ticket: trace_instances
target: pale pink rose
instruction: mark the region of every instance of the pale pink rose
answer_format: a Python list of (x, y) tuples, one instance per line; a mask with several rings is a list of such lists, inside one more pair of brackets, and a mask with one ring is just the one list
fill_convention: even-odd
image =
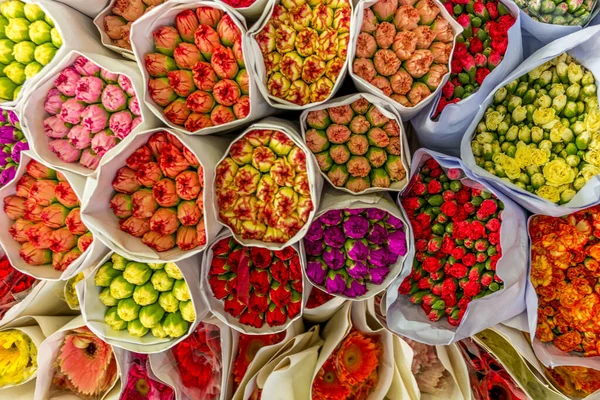
[(110, 116), (109, 124), (109, 128), (119, 139), (123, 139), (128, 136), (132, 129), (131, 127), (133, 120), (132, 114), (128, 111), (120, 111), (115, 113)]
[(90, 130), (82, 125), (75, 125), (70, 131), (67, 136), (70, 142), (75, 148), (80, 149), (84, 149), (90, 146), (92, 137)]

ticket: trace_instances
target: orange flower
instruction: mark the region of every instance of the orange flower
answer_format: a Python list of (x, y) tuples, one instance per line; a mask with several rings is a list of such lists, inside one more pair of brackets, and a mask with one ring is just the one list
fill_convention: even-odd
[(362, 334), (357, 331), (353, 331), (346, 337), (339, 350), (335, 361), (339, 372), (341, 381), (350, 385), (356, 385), (365, 382), (373, 371), (378, 367), (381, 350), (381, 346), (371, 338)]
[(579, 333), (574, 331), (572, 331), (565, 334), (559, 336), (554, 339), (553, 343), (556, 347), (562, 351), (567, 352), (576, 351), (581, 343), (581, 337)]
[(350, 395), (351, 391), (350, 387), (341, 382), (331, 356), (330, 356), (321, 368), (313, 382), (312, 387), (312, 398), (315, 400), (338, 400), (345, 399)]

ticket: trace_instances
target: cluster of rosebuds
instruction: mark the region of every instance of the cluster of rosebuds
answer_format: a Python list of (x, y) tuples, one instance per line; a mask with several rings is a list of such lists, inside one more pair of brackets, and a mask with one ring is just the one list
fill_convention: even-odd
[(308, 130), (305, 135), (307, 146), (314, 153), (320, 168), (324, 172), (335, 187), (344, 187), (353, 192), (361, 192), (371, 187), (388, 188), (394, 182), (403, 180), (406, 176), (406, 170), (402, 161), (402, 147), (400, 137), (400, 128), (398, 122), (383, 115), (378, 107), (372, 104), (363, 97), (353, 103), (321, 110), (308, 112), (307, 123), (312, 129)]
[(468, 97), (477, 91), (491, 71), (499, 65), (503, 58), (508, 46), (508, 31), (517, 20), (500, 0), (444, 0), (444, 4), (448, 11), (463, 28), (463, 32), (458, 36), (451, 64), (451, 75), (449, 80), (442, 89), (442, 96), (437, 106), (434, 118), (449, 104), (456, 103)]
[(318, 0), (282, 0), (280, 4), (275, 5), (270, 19), (255, 38), (262, 52), (266, 74), (266, 86), (271, 96), (300, 105), (324, 101), (331, 95), (333, 88), (346, 61), (352, 10), (348, 0), (337, 0), (326, 2)]
[(388, 0), (380, 0), (372, 6), (364, 10), (361, 32), (357, 37), (356, 54), (353, 64), (353, 72), (389, 97), (405, 107), (414, 107), (431, 95), (441, 83), (444, 77), (449, 71), (448, 65), (453, 46), (454, 32), (449, 22), (440, 14), (441, 10), (432, 0), (406, 1)]
[(47, 167), (33, 159), (26, 166), (27, 171), (16, 183), (16, 194), (4, 197), (4, 211), (8, 218), (14, 221), (10, 227), (9, 232), (15, 241), (21, 244), (20, 256), (27, 264), (36, 266), (50, 264), (58, 271), (63, 271), (73, 262), (83, 254), (93, 241), (92, 235), (80, 218), (80, 203), (70, 184), (61, 173)]
[(302, 272), (298, 253), (293, 247), (286, 247), (280, 251), (271, 251), (264, 248), (243, 246), (230, 236), (218, 241), (212, 246), (213, 258), (210, 265), (209, 276), (209, 282), (214, 298), (223, 301), (225, 311), (239, 320), (240, 323), (259, 329), (266, 323), (271, 327), (284, 325), (287, 321), (296, 317), (301, 311), (303, 287)]
[(410, 220), (414, 232), (416, 252), (412, 270), (399, 287), (399, 294), (410, 296), (411, 303), (420, 305), (431, 321), (437, 321), (446, 316), (449, 323), (454, 326), (459, 325), (470, 302), (502, 289), (504, 283), (496, 273), (496, 265), (502, 254), (500, 237), (503, 203), (489, 192), (476, 188), (474, 183), (470, 182), (459, 169), (444, 170), (434, 158), (430, 158), (412, 178), (408, 190), (402, 197), (402, 204)]
[(158, 252), (166, 251), (176, 246), (182, 250), (191, 250), (206, 243), (206, 233), (204, 219), (204, 175), (203, 168), (194, 154), (173, 135), (163, 130), (152, 135), (147, 142), (126, 159), (126, 166), (119, 169), (112, 183), (113, 188), (117, 192), (110, 201), (110, 206), (114, 214), (120, 219), (119, 224), (121, 230), (135, 237), (141, 237), (142, 242)]
[(128, 50), (132, 50), (130, 36), (131, 24), (155, 7), (165, 2), (167, 0), (115, 0), (111, 8), (111, 14), (105, 16), (103, 22), (104, 31), (112, 41), (113, 45)]
[(0, 109), (0, 187), (4, 186), (14, 178), (21, 156), (21, 152), (29, 149), (28, 143), (21, 130), (19, 119), (14, 111), (9, 111)]
[(340, 294), (353, 298), (365, 295), (372, 285), (381, 285), (389, 274), (390, 270), (407, 251), (407, 244), (404, 224), (401, 220), (384, 210), (374, 208), (360, 209), (333, 210), (325, 213), (312, 223), (304, 239), (304, 245), (308, 261), (306, 272), (311, 282), (331, 294)]
[(6, 312), (24, 298), (25, 292), (29, 290), (32, 286), (36, 284), (37, 280), (30, 276), (22, 273), (14, 268), (6, 256), (2, 256), (0, 259), (0, 320)]
[(245, 65), (242, 49), (242, 32), (234, 20), (218, 8), (206, 7), (199, 7), (194, 10), (190, 9), (180, 12), (175, 19), (175, 26), (161, 26), (153, 32), (156, 52), (145, 55), (145, 67), (152, 79), (148, 80), (148, 87), (151, 98), (158, 105), (164, 107), (164, 114), (167, 120), (176, 125), (183, 126), (190, 132), (195, 132), (203, 128), (225, 124), (247, 117), (250, 111), (249, 80)]
[(54, 81), (54, 87), (47, 93), (43, 108), (49, 115), (43, 122), (44, 130), (47, 137), (51, 139), (48, 146), (65, 163), (77, 163), (92, 170), (96, 169), (105, 153), (114, 147), (142, 122), (140, 106), (133, 85), (127, 76), (107, 71), (83, 56), (78, 56), (73, 65), (64, 69)]
[(216, 169), (215, 183), (219, 216), (221, 220), (243, 239), (254, 239), (272, 243), (284, 243), (294, 236), (304, 225), (314, 207), (311, 197), (309, 177), (307, 173), (306, 155), (303, 149), (297, 146), (291, 138), (281, 131), (255, 129), (250, 131), (233, 143), (226, 158), (219, 163)]

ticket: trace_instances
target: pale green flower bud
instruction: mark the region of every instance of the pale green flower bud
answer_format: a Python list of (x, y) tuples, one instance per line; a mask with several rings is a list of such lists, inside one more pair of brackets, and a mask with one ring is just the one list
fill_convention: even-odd
[(163, 323), (163, 328), (168, 335), (173, 338), (181, 337), (186, 334), (189, 328), (189, 323), (183, 319), (180, 312), (174, 312), (167, 315)]
[(183, 280), (176, 280), (173, 286), (172, 292), (175, 297), (180, 301), (185, 301), (190, 300), (190, 295), (188, 287), (185, 281)]
[(172, 292), (164, 292), (160, 294), (158, 302), (161, 307), (166, 311), (169, 312), (173, 312), (177, 311), (179, 306), (179, 302)]
[(59, 48), (61, 47), (63, 43), (62, 38), (60, 34), (56, 28), (52, 28), (51, 31), (51, 41), (53, 45), (57, 48)]
[(17, 18), (13, 19), (9, 19), (9, 23), (5, 29), (6, 37), (14, 42), (19, 42), (29, 40), (29, 26), (30, 24), (28, 20), (24, 18)]
[(45, 43), (38, 46), (35, 51), (35, 60), (42, 65), (45, 66), (52, 61), (58, 49), (51, 44), (53, 43)]
[(24, 12), (25, 18), (32, 22), (40, 20), (44, 20), (45, 14), (41, 8), (36, 4), (30, 3), (28, 3), (24, 5)]
[(147, 328), (153, 328), (158, 325), (159, 325), (165, 313), (161, 306), (157, 303), (140, 308), (139, 319), (143, 326)]
[(113, 306), (106, 311), (104, 318), (105, 323), (110, 327), (115, 330), (123, 330), (127, 328), (127, 322), (121, 319), (118, 315), (116, 306)]
[(149, 329), (143, 326), (139, 319), (137, 319), (132, 321), (128, 322), (127, 327), (128, 332), (133, 336), (138, 337), (142, 337), (148, 333)]
[(4, 68), (4, 72), (9, 79), (18, 85), (22, 85), (25, 81), (26, 77), (25, 72), (25, 65), (15, 61), (8, 65)]
[(13, 54), (14, 46), (15, 45), (11, 40), (7, 39), (0, 39), (0, 63), (7, 65), (13, 61), (15, 59)]
[(0, 77), (0, 99), (9, 100), (13, 100), (15, 91), (18, 86), (18, 85), (13, 82), (13, 81), (6, 77)]
[(117, 312), (120, 318), (128, 322), (138, 318), (139, 311), (142, 307), (136, 303), (133, 298), (128, 298), (126, 299), (119, 300), (117, 307)]
[(25, 10), (25, 3), (21, 1), (17, 0), (10, 0), (0, 5), (0, 12), (6, 17), (10, 19), (15, 18), (22, 18), (26, 17)]
[(191, 323), (195, 321), (196, 317), (193, 302), (190, 300), (187, 301), (179, 303), (179, 308), (183, 319)]
[(35, 50), (36, 46), (33, 42), (28, 41), (25, 41), (14, 44), (13, 53), (16, 61), (23, 64), (29, 64), (35, 60), (34, 55)]
[(48, 42), (52, 42), (51, 31), (51, 27), (46, 22), (42, 21), (36, 21), (31, 23), (29, 27), (29, 36), (31, 41), (39, 45)]
[(177, 280), (183, 279), (183, 276), (181, 272), (175, 263), (167, 263), (164, 267), (164, 269), (168, 275), (170, 277)]
[(115, 306), (118, 304), (118, 300), (111, 296), (109, 287), (105, 287), (101, 292), (99, 296), (100, 301), (106, 306), (110, 307)]

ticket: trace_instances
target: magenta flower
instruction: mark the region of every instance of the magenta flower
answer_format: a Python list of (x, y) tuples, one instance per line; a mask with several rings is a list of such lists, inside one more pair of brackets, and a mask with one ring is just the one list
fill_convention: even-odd
[(317, 221), (311, 225), (308, 230), (306, 235), (305, 236), (305, 240), (311, 241), (312, 242), (320, 240), (323, 237), (324, 231), (323, 227), (319, 220)]
[(346, 282), (341, 274), (337, 274), (332, 271), (328, 274), (325, 285), (327, 292), (334, 294), (341, 294), (345, 291), (346, 287)]
[(86, 127), (93, 133), (97, 133), (104, 129), (107, 126), (109, 115), (105, 109), (99, 105), (94, 104), (89, 106), (82, 112), (82, 124)]
[(383, 210), (374, 208), (370, 208), (365, 210), (366, 216), (369, 220), (378, 221), (382, 220), (385, 216), (389, 214), (389, 213)]
[(352, 280), (349, 287), (346, 287), (343, 293), (346, 296), (353, 298), (360, 296), (361, 296), (367, 293), (367, 290), (366, 285), (355, 280)]
[(351, 263), (346, 269), (350, 277), (357, 279), (361, 279), (365, 278), (368, 274), (369, 273), (369, 269), (366, 264), (360, 261), (356, 261), (358, 262)]
[(385, 247), (377, 246), (372, 246), (369, 252), (368, 260), (370, 264), (379, 267), (386, 267), (389, 263), (390, 256), (388, 251)]
[(339, 226), (330, 226), (325, 230), (324, 235), (324, 240), (327, 245), (334, 248), (341, 248), (344, 244), (345, 239), (343, 229)]
[(384, 227), (382, 223), (374, 223), (371, 227), (366, 237), (366, 239), (372, 243), (379, 245), (385, 242), (388, 238), (388, 230)]
[(344, 247), (348, 256), (351, 260), (358, 261), (366, 261), (368, 257), (369, 253), (369, 247), (366, 240), (362, 239), (363, 240), (354, 240), (350, 239), (346, 241), (346, 242)]
[(385, 279), (389, 273), (390, 272), (389, 268), (385, 267), (379, 267), (375, 268), (372, 268), (369, 270), (370, 280), (372, 283), (377, 285), (382, 284)]
[(343, 215), (341, 210), (332, 210), (323, 214), (319, 219), (320, 221), (326, 225), (331, 226), (341, 224)]
[(349, 216), (362, 214), (365, 209), (359, 208), (357, 209), (348, 209), (344, 210), (344, 215)]
[(359, 239), (364, 237), (368, 231), (369, 227), (369, 223), (367, 219), (361, 216), (353, 215), (346, 220), (343, 225), (344, 229), (344, 233), (350, 238)]
[(390, 227), (396, 229), (400, 229), (404, 227), (404, 223), (398, 218), (388, 213), (387, 219), (385, 221), (386, 227)]
[(388, 251), (397, 256), (403, 256), (407, 253), (406, 240), (406, 234), (402, 231), (398, 230), (388, 235), (387, 242)]
[(328, 271), (327, 267), (321, 259), (316, 261), (312, 261), (308, 262), (306, 269), (307, 275), (311, 281), (318, 285), (322, 285), (325, 283), (325, 279), (327, 275), (327, 271)]
[(323, 252), (324, 247), (322, 242), (316, 241), (318, 242), (307, 242), (306, 240), (304, 244), (305, 248), (306, 254), (310, 256), (320, 256)]
[(330, 269), (337, 270), (343, 267), (345, 262), (345, 257), (344, 253), (341, 249), (337, 248), (326, 247), (323, 253), (323, 259)]
[(130, 96), (134, 96), (135, 94), (135, 90), (131, 81), (127, 76), (123, 75), (119, 75), (118, 79), (118, 83), (121, 88), (122, 89)]

